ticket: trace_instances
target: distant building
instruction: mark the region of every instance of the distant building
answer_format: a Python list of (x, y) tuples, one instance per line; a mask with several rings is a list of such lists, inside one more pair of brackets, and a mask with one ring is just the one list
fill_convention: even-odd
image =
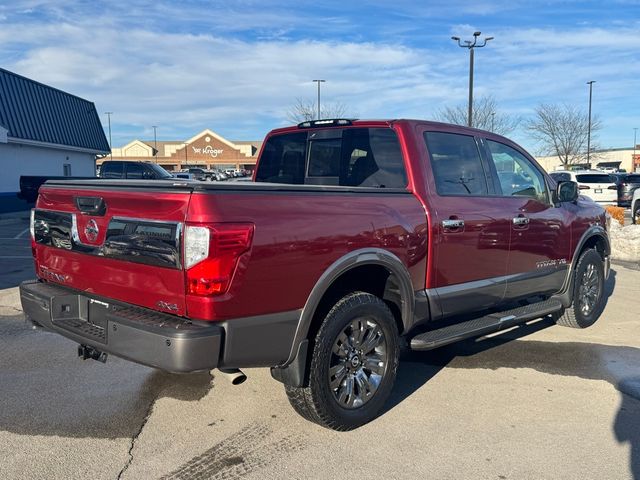
[(14, 211), (28, 208), (27, 204), (16, 197), (19, 187), (20, 175), (55, 176), (95, 176), (95, 156), (109, 153), (109, 146), (94, 104), (86, 100), (0, 68), (0, 172), (0, 212)]
[[(633, 148), (617, 148), (592, 151), (590, 155), (590, 165), (584, 164), (578, 165), (586, 168), (601, 169), (609, 167), (626, 170), (628, 172), (640, 172), (640, 145), (636, 145), (635, 152)], [(535, 157), (542, 167), (549, 172), (556, 170), (563, 169), (560, 159), (557, 156)], [(579, 166), (575, 164), (574, 168)]]
[[(140, 140), (136, 139), (121, 147), (112, 149), (112, 160), (139, 161), (154, 162), (171, 171), (191, 167), (226, 169), (243, 169), (252, 170), (255, 166), (258, 154), (262, 141), (230, 141), (209, 129), (205, 129), (191, 138), (184, 140), (166, 141)], [(111, 156), (98, 160), (99, 163), (110, 160)]]

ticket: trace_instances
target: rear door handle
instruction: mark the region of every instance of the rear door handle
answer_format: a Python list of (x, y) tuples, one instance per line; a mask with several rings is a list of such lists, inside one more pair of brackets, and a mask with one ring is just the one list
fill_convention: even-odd
[(450, 230), (448, 231), (462, 229), (464, 226), (464, 220), (460, 219), (447, 219), (449, 220), (444, 220), (442, 221), (442, 225), (444, 230)]

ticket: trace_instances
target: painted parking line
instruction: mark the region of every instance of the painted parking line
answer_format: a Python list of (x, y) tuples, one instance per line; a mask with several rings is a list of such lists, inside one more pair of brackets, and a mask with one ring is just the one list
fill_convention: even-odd
[(20, 239), (25, 233), (29, 232), (30, 228), (28, 227), (14, 237), (14, 239)]

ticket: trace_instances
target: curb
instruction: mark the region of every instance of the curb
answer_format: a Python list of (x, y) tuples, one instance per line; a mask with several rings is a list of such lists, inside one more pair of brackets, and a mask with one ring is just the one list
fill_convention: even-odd
[(640, 263), (636, 262), (621, 260), (615, 259), (611, 259), (611, 264), (624, 267), (628, 269), (640, 271)]

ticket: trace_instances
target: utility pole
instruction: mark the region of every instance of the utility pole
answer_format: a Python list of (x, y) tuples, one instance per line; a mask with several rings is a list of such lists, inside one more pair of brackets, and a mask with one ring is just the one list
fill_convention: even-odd
[(326, 80), (322, 79), (315, 79), (317, 80), (312, 80), (312, 81), (317, 83), (317, 118), (319, 121), (321, 116), (320, 97), (320, 84), (326, 82)]
[(109, 140), (110, 156), (111, 161), (112, 159), (112, 146), (111, 127), (111, 123), (110, 118), (113, 113), (114, 112), (105, 112), (105, 113), (108, 117), (108, 126)]
[(157, 163), (157, 151), (158, 153), (157, 146), (157, 136), (156, 134), (157, 126), (152, 126), (152, 127), (154, 131), (154, 158), (156, 165)]
[(589, 95), (588, 118), (588, 128), (587, 151), (587, 161), (590, 169), (590, 146), (591, 126), (591, 122), (592, 100), (592, 87), (595, 82), (593, 80), (586, 83), (589, 85)]
[(468, 126), (472, 128), (473, 100), (473, 84), (474, 62), (474, 49), (486, 46), (487, 42), (493, 39), (495, 37), (486, 37), (481, 44), (478, 44), (478, 38), (481, 34), (480, 30), (473, 33), (473, 41), (469, 40), (462, 42), (460, 38), (456, 36), (452, 36), (451, 39), (457, 42), (458, 46), (469, 50), (470, 54), (469, 59), (469, 85), (468, 116)]
[(638, 128), (634, 128), (634, 138), (633, 147), (632, 166), (632, 172), (635, 171), (636, 163), (635, 159), (636, 151), (636, 137)]

